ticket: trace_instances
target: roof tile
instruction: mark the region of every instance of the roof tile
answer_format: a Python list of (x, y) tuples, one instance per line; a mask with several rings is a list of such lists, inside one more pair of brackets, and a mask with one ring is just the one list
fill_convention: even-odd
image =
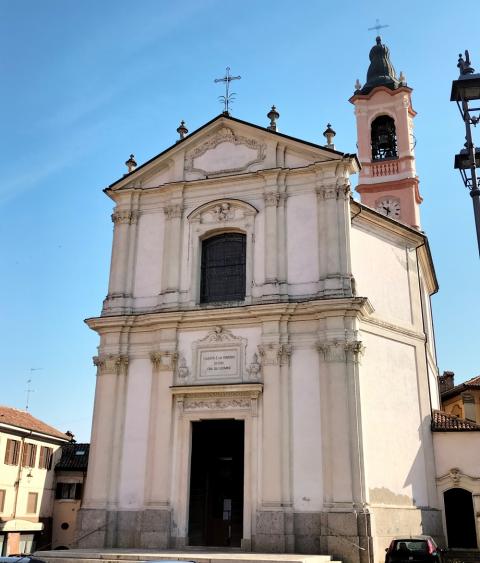
[(431, 425), (432, 431), (480, 431), (480, 425), (465, 419), (462, 419), (442, 411), (434, 410), (432, 414), (432, 420)]
[(66, 440), (70, 440), (70, 437), (51, 426), (32, 416), (29, 412), (5, 406), (0, 406), (0, 422), (5, 424), (27, 430), (33, 431), (57, 438)]
[(89, 450), (90, 443), (71, 443), (62, 446), (62, 454), (60, 459), (55, 468), (56, 471), (62, 470), (81, 471), (86, 471), (88, 466)]

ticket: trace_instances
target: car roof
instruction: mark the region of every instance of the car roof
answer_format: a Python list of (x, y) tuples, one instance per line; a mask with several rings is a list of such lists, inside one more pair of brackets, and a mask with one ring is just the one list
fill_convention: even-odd
[(433, 542), (434, 542), (433, 538), (430, 536), (422, 535), (418, 535), (420, 536), (401, 537), (393, 538), (393, 541), (413, 541), (417, 540), (418, 541), (422, 540), (425, 541), (429, 540)]

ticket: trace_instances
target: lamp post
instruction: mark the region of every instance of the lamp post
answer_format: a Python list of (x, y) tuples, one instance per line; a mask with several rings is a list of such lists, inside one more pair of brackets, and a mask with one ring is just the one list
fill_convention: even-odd
[(464, 184), (469, 190), (472, 198), (476, 228), (478, 249), (480, 254), (480, 188), (476, 169), (480, 167), (480, 150), (474, 146), (471, 125), (476, 126), (480, 121), (480, 117), (476, 113), (480, 112), (480, 107), (470, 107), (469, 102), (480, 99), (480, 74), (475, 73), (470, 63), (469, 53), (465, 50), (465, 60), (460, 53), (457, 66), (460, 70), (460, 77), (452, 82), (451, 101), (456, 101), (464, 122), (466, 131), (464, 148), (455, 156), (454, 167), (460, 171)]

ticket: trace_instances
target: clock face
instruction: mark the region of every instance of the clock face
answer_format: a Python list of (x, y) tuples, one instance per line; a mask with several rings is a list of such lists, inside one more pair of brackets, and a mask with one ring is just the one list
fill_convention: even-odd
[(386, 197), (376, 202), (376, 210), (380, 213), (388, 217), (396, 219), (400, 219), (400, 202), (395, 199)]

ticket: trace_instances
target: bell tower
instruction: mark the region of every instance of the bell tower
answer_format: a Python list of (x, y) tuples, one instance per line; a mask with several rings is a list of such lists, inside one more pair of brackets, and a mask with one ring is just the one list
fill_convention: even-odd
[(367, 74), (367, 81), (363, 88), (357, 79), (354, 95), (349, 100), (355, 107), (355, 113), (357, 122), (358, 154), (362, 169), (359, 174), (359, 184), (356, 189), (360, 194), (361, 202), (387, 216), (420, 230), (420, 220), (419, 205), (422, 201), (418, 187), (419, 181), (416, 173), (414, 149), (413, 120), (416, 114), (412, 107), (411, 98), (412, 89), (407, 86), (405, 78), (402, 73), (397, 77), (391, 61), (388, 47), (383, 44), (379, 35), (369, 54), (370, 64)]

